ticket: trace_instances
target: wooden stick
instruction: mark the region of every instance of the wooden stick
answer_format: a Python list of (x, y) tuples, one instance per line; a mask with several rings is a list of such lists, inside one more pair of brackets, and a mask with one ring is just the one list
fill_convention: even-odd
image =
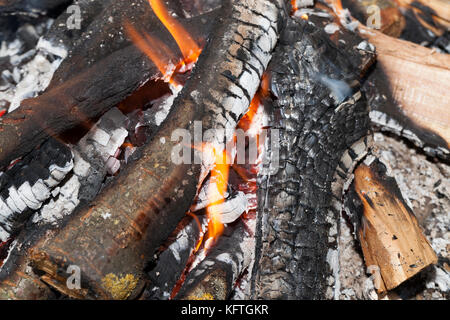
[[(450, 114), (447, 109), (450, 104), (450, 55), (441, 54), (427, 48), (405, 41), (393, 38), (376, 31), (360, 25), (358, 29), (360, 35), (376, 46), (378, 65), (377, 69), (379, 82), (386, 78), (390, 93), (386, 96), (392, 100), (376, 109), (396, 120), (400, 126), (412, 132), (424, 144), (442, 148), (447, 155), (450, 148)], [(377, 83), (379, 90), (383, 90), (383, 84)]]
[(354, 193), (350, 192), (349, 196), (354, 203), (361, 204), (353, 208), (352, 213), (356, 213), (360, 220), (355, 231), (359, 238), (368, 270), (375, 273), (375, 286), (379, 293), (383, 293), (396, 287), (428, 266), (437, 262), (437, 257), (423, 233), (412, 211), (403, 198), (394, 178), (387, 175), (385, 166), (375, 159), (370, 165), (362, 164), (356, 169), (354, 182), (351, 187)]

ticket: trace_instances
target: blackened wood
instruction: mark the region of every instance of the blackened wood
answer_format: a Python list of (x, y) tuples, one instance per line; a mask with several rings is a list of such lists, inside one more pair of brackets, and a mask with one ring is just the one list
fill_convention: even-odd
[[(268, 70), (272, 80), (271, 88), (276, 88), (277, 98), (273, 103), (274, 112), (271, 127), (280, 131), (279, 168), (273, 172), (260, 174), (258, 178), (258, 214), (256, 259), (252, 281), (253, 299), (316, 299), (333, 298), (333, 286), (337, 291), (337, 220), (340, 205), (333, 207), (333, 199), (339, 201), (343, 184), (354, 162), (364, 153), (367, 146), (365, 139), (369, 128), (368, 108), (364, 96), (359, 92), (358, 85), (351, 87), (359, 77), (360, 69), (348, 57), (349, 52), (358, 55), (357, 51), (341, 51), (329, 39), (318, 23), (312, 22), (312, 14), (308, 22), (290, 20), (277, 48)], [(350, 34), (358, 44), (363, 39)]]
[[(71, 264), (80, 266), (88, 297), (125, 299), (139, 295), (146, 283), (143, 271), (146, 262), (151, 259), (156, 248), (169, 236), (190, 206), (197, 191), (202, 165), (190, 164), (175, 164), (171, 159), (171, 154), (178, 141), (170, 141), (174, 130), (186, 129), (193, 136), (194, 120), (202, 121), (203, 129), (234, 128), (238, 120), (246, 111), (251, 99), (259, 86), (260, 78), (271, 57), (271, 53), (276, 44), (279, 31), (283, 24), (283, 12), (279, 1), (257, 0), (238, 1), (233, 0), (225, 2), (211, 38), (204, 49), (190, 78), (177, 98), (166, 120), (151, 142), (144, 148), (136, 161), (122, 172), (112, 185), (102, 192), (92, 207), (80, 210), (71, 216), (70, 221), (60, 229), (51, 241), (42, 240), (32, 248), (32, 258), (37, 269), (43, 270), (49, 264), (63, 270)], [(108, 214), (108, 219), (103, 218), (102, 214)], [(207, 168), (212, 163), (204, 162)], [(248, 81), (248, 75), (253, 79)]]
[(246, 233), (243, 220), (239, 220), (235, 225), (227, 227), (225, 234), (222, 235), (214, 246), (209, 249), (206, 257), (199, 265), (192, 269), (186, 278), (180, 291), (175, 299), (198, 300), (224, 300), (229, 298), (235, 286), (237, 280), (249, 266), (253, 258), (252, 241), (245, 241)]
[(15, 15), (21, 14), (22, 15), (31, 15), (29, 16), (43, 15), (51, 11), (56, 9), (65, 7), (73, 1), (71, 0), (14, 0), (2, 0), (0, 3), (0, 15), (14, 14)]
[(173, 291), (179, 280), (183, 277), (188, 265), (189, 260), (194, 258), (193, 254), (196, 247), (201, 239), (201, 235), (202, 231), (201, 227), (206, 219), (205, 215), (194, 217), (191, 215), (182, 220), (180, 223), (181, 230), (177, 230), (174, 239), (169, 239), (170, 243), (164, 246), (163, 251), (155, 260), (155, 265), (149, 272), (150, 283), (145, 293), (145, 298), (153, 300), (168, 300), (171, 296)]
[[(50, 135), (57, 135), (80, 124), (88, 124), (125, 98), (150, 79), (161, 77), (160, 73), (153, 63), (131, 41), (125, 31), (124, 24), (129, 22), (138, 32), (158, 38), (168, 46), (172, 52), (175, 61), (166, 62), (176, 64), (183, 58), (175, 42), (169, 33), (154, 14), (146, 0), (137, 0), (134, 6), (130, 6), (128, 1), (118, 1), (95, 14), (92, 23), (73, 39), (66, 35), (62, 38), (64, 43), (74, 42), (75, 46), (68, 48), (68, 56), (59, 67), (46, 91), (38, 97), (23, 101), (20, 108), (0, 118), (0, 168), (8, 165), (10, 161), (27, 153), (40, 144)], [(181, 21), (196, 40), (202, 42), (207, 37), (215, 12), (205, 15)], [(70, 30), (65, 33), (71, 34)]]

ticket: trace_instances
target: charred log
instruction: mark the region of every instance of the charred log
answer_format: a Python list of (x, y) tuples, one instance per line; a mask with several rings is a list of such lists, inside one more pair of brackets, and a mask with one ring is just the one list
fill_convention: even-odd
[(243, 221), (239, 220), (233, 227), (227, 228), (227, 233), (222, 236), (210, 251), (205, 259), (196, 267), (190, 272), (176, 298), (176, 299), (199, 300), (224, 300), (229, 298), (238, 278), (249, 268), (253, 257), (252, 246), (254, 245), (251, 240), (246, 240), (246, 232)]
[(271, 174), (264, 174), (259, 177), (258, 212), (257, 256), (253, 278), (254, 298), (273, 299), (320, 299), (333, 296), (333, 290), (327, 286), (338, 288), (336, 257), (337, 216), (340, 211), (339, 201), (342, 195), (342, 186), (354, 163), (364, 155), (368, 143), (366, 139), (369, 122), (367, 105), (364, 97), (358, 90), (359, 69), (332, 43), (321, 29), (308, 22), (289, 20), (288, 28), (284, 32), (268, 69), (272, 74), (272, 91), (277, 98), (274, 102), (272, 129), (280, 130), (280, 167)]
[[(171, 49), (173, 61), (166, 61), (176, 65), (181, 59), (181, 55), (174, 40), (155, 15), (146, 0), (138, 0), (135, 7), (124, 1), (117, 1), (108, 6), (90, 8), (102, 1), (87, 2), (83, 8), (94, 10), (91, 14), (95, 19), (77, 34), (55, 24), (48, 42), (53, 43), (58, 39), (52, 50), (59, 47), (59, 39), (65, 44), (58, 51), (65, 51), (68, 56), (59, 67), (46, 91), (38, 97), (22, 101), (21, 108), (4, 116), (0, 121), (0, 168), (8, 165), (10, 161), (26, 154), (50, 136), (58, 135), (80, 124), (90, 124), (112, 107), (120, 102), (147, 81), (162, 76), (155, 65), (130, 41), (123, 27), (127, 23), (139, 31), (160, 39)], [(184, 23), (194, 39), (201, 41), (207, 36), (214, 12), (208, 16), (186, 19)]]

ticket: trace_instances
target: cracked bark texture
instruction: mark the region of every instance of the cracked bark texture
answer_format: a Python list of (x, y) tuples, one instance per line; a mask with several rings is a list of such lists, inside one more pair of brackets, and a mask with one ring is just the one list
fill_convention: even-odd
[(365, 98), (358, 90), (358, 73), (349, 56), (338, 49), (321, 29), (308, 22), (290, 20), (280, 40), (268, 70), (272, 74), (271, 91), (278, 98), (273, 101), (272, 120), (272, 129), (280, 129), (279, 169), (274, 173), (260, 175), (258, 195), (259, 200), (256, 253), (256, 259), (252, 286), (254, 299), (316, 299), (333, 298), (333, 285), (338, 290), (339, 284), (334, 282), (338, 271), (337, 230), (337, 220), (343, 184), (354, 164), (365, 151), (368, 143), (366, 137), (369, 125), (368, 110)]
[[(246, 110), (259, 85), (260, 77), (268, 64), (278, 39), (278, 33), (284, 21), (281, 1), (255, 0), (230, 0), (224, 2), (219, 20), (188, 81), (176, 99), (168, 116), (150, 143), (132, 156), (140, 158), (122, 171), (114, 182), (103, 191), (91, 208), (84, 207), (74, 213), (65, 226), (59, 229), (52, 240), (43, 239), (29, 250), (36, 269), (43, 271), (52, 270), (65, 270), (68, 265), (78, 265), (81, 269), (82, 286), (89, 289), (88, 298), (131, 298), (139, 295), (146, 283), (146, 278), (143, 272), (146, 263), (150, 261), (156, 248), (170, 235), (192, 203), (201, 177), (201, 164), (174, 163), (170, 156), (180, 142), (171, 140), (174, 130), (187, 129), (193, 137), (195, 121), (202, 121), (203, 129), (234, 129), (237, 122)], [(108, 280), (124, 277), (133, 279), (132, 285), (119, 292)], [(207, 168), (211, 164), (204, 160), (203, 165)], [(104, 213), (108, 213), (108, 219), (101, 218)]]

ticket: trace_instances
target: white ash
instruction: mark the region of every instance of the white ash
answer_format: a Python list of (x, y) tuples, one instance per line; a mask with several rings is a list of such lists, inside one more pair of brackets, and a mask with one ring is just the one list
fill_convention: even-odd
[(153, 102), (154, 106), (151, 110), (151, 112), (154, 117), (152, 122), (158, 126), (165, 120), (170, 111), (172, 106), (175, 99), (178, 95), (182, 88), (183, 87), (177, 86), (172, 86), (171, 84), (170, 88), (172, 92), (171, 94), (167, 94)]
[(364, 51), (373, 52), (375, 52), (375, 48), (373, 44), (370, 43), (365, 40), (363, 40), (358, 44), (357, 49)]
[(71, 214), (79, 203), (78, 194), (80, 187), (80, 183), (77, 176), (74, 175), (61, 187), (59, 195), (57, 199), (51, 199), (48, 204), (44, 205), (39, 215), (35, 214), (32, 219), (32, 223), (36, 223), (55, 224), (59, 220), (65, 216)]
[(331, 16), (331, 15), (325, 12), (307, 8), (302, 8), (298, 10), (294, 13), (295, 18), (296, 17), (300, 17), (306, 14), (307, 16), (314, 15), (319, 17), (330, 18)]
[(311, 7), (314, 6), (314, 0), (296, 0), (295, 3), (296, 7), (299, 8)]
[[(93, 182), (89, 180), (90, 174), (94, 168), (94, 163), (107, 169), (95, 177), (98, 180), (103, 180), (107, 173), (114, 174), (120, 167), (120, 162), (114, 156), (119, 148), (123, 143), (128, 135), (128, 131), (123, 127), (127, 119), (117, 108), (113, 108), (104, 115), (99, 120), (84, 137), (80, 140), (78, 144), (72, 148), (74, 156), (71, 168), (71, 177), (60, 189), (58, 194), (55, 194), (48, 204), (43, 207), (40, 211), (35, 213), (32, 219), (34, 223), (52, 224), (56, 223), (65, 216), (71, 214), (78, 205), (80, 201), (79, 196), (82, 186), (81, 181), (88, 184)], [(58, 172), (63, 170), (54, 166), (53, 171)], [(108, 130), (105, 126), (109, 126)]]
[(340, 28), (339, 27), (336, 23), (329, 23), (331, 24), (327, 24), (324, 28), (324, 31), (329, 34), (334, 34), (337, 30), (338, 32)]
[(17, 38), (10, 42), (3, 41), (0, 46), (0, 57), (8, 57), (12, 70), (7, 69), (2, 71), (1, 76), (6, 84), (2, 86), (0, 80), (0, 101), (5, 101), (9, 103), (8, 112), (11, 112), (19, 107), (21, 102), (25, 99), (35, 97), (46, 89), (60, 64), (67, 55), (67, 50), (59, 45), (55, 45), (47, 41), (43, 37), (39, 38), (51, 25), (53, 20), (49, 19), (48, 21), (36, 26), (26, 25), (22, 27), (23, 31), (35, 38), (37, 43), (34, 47), (25, 52), (22, 52), (23, 48), (29, 48), (32, 44), (26, 41)]

